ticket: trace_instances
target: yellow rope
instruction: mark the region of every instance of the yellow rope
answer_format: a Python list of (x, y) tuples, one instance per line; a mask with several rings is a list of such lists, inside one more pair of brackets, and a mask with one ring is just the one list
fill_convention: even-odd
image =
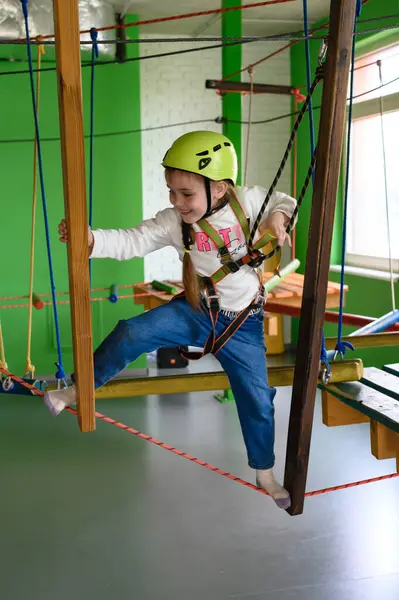
[[(25, 375), (30, 374), (31, 378), (34, 378), (35, 367), (31, 364), (31, 357), (32, 325), (33, 301), (34, 262), (35, 250), (35, 226), (37, 195), (37, 139), (35, 133), (34, 146), (33, 173), (33, 190), (32, 213), (31, 243), (30, 254), (30, 279), (29, 298), (28, 321), (28, 331), (27, 352), (25, 370)], [(41, 57), (45, 52), (44, 45), (38, 44), (37, 48), (38, 52), (37, 59), (37, 70), (36, 97), (36, 108), (37, 114), (39, 114), (40, 92), (40, 79)], [(40, 42), (40, 36), (36, 39)]]
[(8, 370), (8, 366), (6, 362), (5, 355), (4, 343), (3, 338), (1, 320), (0, 323), (0, 368), (2, 368), (6, 370)]

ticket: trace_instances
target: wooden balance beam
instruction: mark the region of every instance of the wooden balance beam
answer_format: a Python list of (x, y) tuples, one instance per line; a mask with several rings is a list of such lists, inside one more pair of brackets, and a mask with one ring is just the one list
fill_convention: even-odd
[[(157, 394), (163, 395), (204, 391), (229, 390), (230, 386), (228, 378), (224, 371), (203, 373), (170, 375), (147, 377), (141, 377), (126, 379), (115, 379), (96, 391), (96, 399), (123, 398), (137, 396)], [(344, 381), (360, 380), (363, 374), (363, 364), (361, 360), (355, 360), (339, 361), (331, 364), (332, 382), (337, 383)], [(269, 385), (276, 387), (292, 385), (295, 365), (286, 366), (272, 367), (268, 369)]]
[(322, 390), (322, 413), (323, 423), (328, 426), (339, 426), (365, 422), (370, 422), (370, 442), (372, 454), (378, 459), (396, 458), (396, 468), (399, 473), (399, 363), (394, 365), (387, 365), (381, 370), (373, 367), (364, 369), (363, 377), (358, 382), (340, 383), (319, 386)]

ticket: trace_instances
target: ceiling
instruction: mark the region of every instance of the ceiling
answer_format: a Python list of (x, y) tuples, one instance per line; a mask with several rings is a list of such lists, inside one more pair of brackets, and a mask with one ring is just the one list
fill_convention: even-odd
[[(81, 29), (104, 26), (114, 22), (114, 12), (131, 13), (137, 14), (140, 20), (145, 20), (193, 12), (211, 10), (220, 7), (222, 1), (214, 0), (180, 0), (177, 9), (175, 0), (104, 0), (79, 0)], [(268, 35), (301, 29), (303, 22), (303, 0), (292, 0), (280, 4), (243, 10), (243, 35)], [(220, 35), (221, 15), (210, 15), (199, 17), (145, 26), (141, 28), (141, 33), (183, 35)], [(24, 24), (21, 12), (21, 0), (0, 0), (0, 37), (5, 38), (20, 37), (24, 35)], [(30, 29), (32, 35), (45, 34), (53, 31), (52, 14), (52, 0), (29, 0)], [(309, 22), (313, 23), (329, 14), (330, 0), (308, 0)], [(250, 4), (246, 0), (242, 4)]]

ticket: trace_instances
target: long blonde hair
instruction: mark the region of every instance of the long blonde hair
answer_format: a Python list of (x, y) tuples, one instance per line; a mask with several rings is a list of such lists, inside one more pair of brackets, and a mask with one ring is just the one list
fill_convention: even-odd
[[(183, 268), (183, 285), (188, 303), (194, 308), (198, 308), (200, 300), (200, 291), (199, 278), (197, 275), (191, 256), (191, 247), (194, 243), (195, 239), (195, 232), (192, 225), (183, 221), (182, 219), (181, 224), (184, 249)], [(215, 209), (229, 203), (234, 194), (234, 188), (231, 182), (226, 180), (227, 186), (226, 192), (222, 198), (220, 198), (217, 204), (214, 208)], [(165, 176), (175, 170), (178, 170), (167, 167), (165, 170)]]

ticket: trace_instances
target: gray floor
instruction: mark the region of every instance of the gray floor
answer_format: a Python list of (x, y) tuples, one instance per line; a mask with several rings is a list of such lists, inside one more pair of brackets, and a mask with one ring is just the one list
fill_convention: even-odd
[[(399, 596), (399, 479), (383, 482), (307, 499), (304, 516), (292, 517), (277, 509), (270, 499), (105, 423), (98, 422), (95, 434), (80, 434), (74, 417), (66, 413), (54, 420), (36, 399), (0, 396), (0, 522), (0, 597), (5, 600), (125, 600), (130, 597), (140, 600), (224, 600), (237, 598), (262, 600), (397, 600)], [(234, 405), (220, 405), (209, 392), (195, 394), (102, 401), (96, 407), (104, 413), (246, 479), (251, 479)], [(322, 425), (318, 398), (307, 489), (316, 489), (395, 471), (394, 460), (376, 461), (370, 454), (367, 424), (329, 430)], [(282, 475), (291, 388), (280, 388), (276, 401), (276, 473)]]

